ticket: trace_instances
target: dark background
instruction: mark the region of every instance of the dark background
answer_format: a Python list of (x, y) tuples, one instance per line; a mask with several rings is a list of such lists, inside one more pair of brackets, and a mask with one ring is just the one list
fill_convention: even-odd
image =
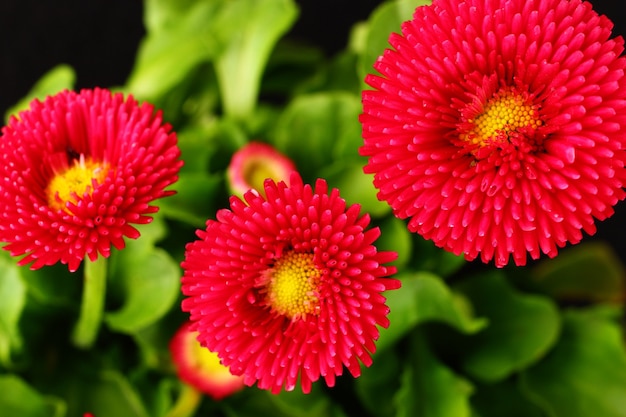
[[(141, 0), (0, 0), (0, 118), (6, 110), (24, 96), (38, 79), (57, 64), (66, 63), (73, 67), (77, 76), (76, 88), (109, 87), (124, 84), (133, 64), (134, 57), (140, 40), (145, 34), (142, 20), (143, 4)], [(288, 36), (313, 43), (322, 47), (330, 57), (346, 46), (348, 33), (353, 23), (366, 19), (380, 1), (376, 0), (299, 0), (300, 18)], [(617, 213), (611, 218), (598, 224), (598, 232), (594, 239), (609, 240), (617, 250), (621, 258), (626, 262), (626, 245), (622, 242), (626, 224), (626, 201), (616, 205)], [(614, 35), (626, 36), (626, 16), (619, 10), (622, 6), (617, 0), (593, 0), (594, 9), (599, 13), (607, 15), (615, 24)]]

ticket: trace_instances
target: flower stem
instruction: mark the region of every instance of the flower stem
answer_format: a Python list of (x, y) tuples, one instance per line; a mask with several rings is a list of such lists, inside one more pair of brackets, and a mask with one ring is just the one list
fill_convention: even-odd
[(202, 393), (191, 386), (183, 383), (180, 394), (176, 402), (166, 415), (166, 417), (190, 417), (194, 414), (198, 407), (202, 398)]
[(72, 335), (72, 341), (75, 346), (81, 348), (86, 349), (91, 347), (95, 341), (99, 330), (102, 318), (106, 293), (107, 259), (101, 256), (94, 261), (85, 260), (84, 271), (84, 278), (82, 300), (79, 318)]

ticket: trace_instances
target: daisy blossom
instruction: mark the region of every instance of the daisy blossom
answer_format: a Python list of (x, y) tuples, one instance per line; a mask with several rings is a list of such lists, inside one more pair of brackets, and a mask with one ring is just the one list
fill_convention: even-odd
[(221, 364), (218, 355), (201, 346), (197, 339), (198, 332), (189, 331), (190, 323), (185, 322), (177, 331), (171, 340), (169, 346), (173, 362), (178, 375), (181, 380), (216, 400), (219, 400), (241, 390), (244, 386), (242, 377), (231, 374), (228, 368)]
[(293, 161), (272, 146), (266, 143), (253, 141), (248, 143), (235, 152), (226, 171), (229, 187), (233, 195), (241, 196), (250, 189), (254, 189), (258, 192), (263, 190), (264, 181), (269, 178), (278, 181), (288, 180), (291, 172), (296, 171), (296, 167)]
[(186, 297), (181, 308), (189, 313), (193, 330), (199, 332), (198, 340), (211, 351), (216, 352), (233, 374), (244, 376), (244, 383), (277, 393), (283, 388), (293, 390), (299, 379), (303, 392), (310, 392), (311, 384), (322, 376), (330, 387), (334, 385), (336, 376), (341, 375), (345, 366), (354, 377), (360, 376), (360, 363), (370, 366), (380, 326), (388, 327), (386, 299), (381, 293), (400, 287), (400, 281), (387, 277), (395, 272), (395, 267), (384, 265), (396, 258), (395, 252), (379, 252), (373, 244), (380, 234), (378, 227), (365, 230), (370, 223), (369, 215), (360, 215), (360, 205), (347, 206), (336, 188), (329, 191), (326, 182), (319, 178), (313, 187), (303, 183), (299, 175), (292, 173), (289, 186), (284, 182), (265, 181), (264, 195), (250, 191), (242, 199), (231, 196), (230, 209), (219, 210), (216, 220), (208, 220), (206, 230), (198, 231), (198, 240), (188, 244), (183, 263), (182, 291)]
[(413, 19), (402, 24), (401, 34), (391, 34), (390, 46), (374, 65), (379, 75), (370, 74), (365, 80), (374, 90), (364, 90), (362, 122), (364, 143), (359, 152), (369, 158), (364, 172), (373, 173), (380, 200), (388, 202), (399, 218), (408, 219), (408, 228), (443, 248), (471, 260), (480, 257), (484, 263), (493, 260), (498, 268), (507, 265), (511, 256), (518, 266), (545, 254), (552, 258), (563, 245), (579, 243), (585, 232), (591, 236), (596, 230), (595, 222), (613, 215), (615, 205), (625, 197), (626, 163), (626, 90), (624, 42), (621, 37), (611, 38), (612, 22), (594, 11), (590, 2), (579, 0), (434, 0), (431, 5), (416, 8)]
[(110, 255), (111, 246), (120, 249), (125, 246), (124, 238), (137, 238), (140, 234), (133, 225), (147, 223), (158, 209), (151, 202), (174, 193), (165, 189), (177, 180), (177, 174), (182, 164), (175, 134), (149, 103), (139, 104), (134, 98), (103, 89), (85, 90), (79, 92), (63, 91), (42, 101), (34, 100), (28, 109), (11, 118), (2, 131), (0, 142), (0, 239), (12, 256), (24, 256), (18, 261), (21, 265), (32, 263), (32, 269), (61, 262), (74, 272), (86, 256), (93, 260)]

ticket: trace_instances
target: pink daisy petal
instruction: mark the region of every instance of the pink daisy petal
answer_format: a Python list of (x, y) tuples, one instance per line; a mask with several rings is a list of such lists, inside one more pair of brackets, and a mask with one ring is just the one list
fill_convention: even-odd
[(391, 46), (374, 65), (380, 75), (369, 75), (365, 80), (374, 90), (364, 90), (362, 122), (364, 143), (359, 152), (369, 160), (363, 171), (373, 174), (379, 198), (389, 204), (397, 217), (408, 220), (408, 227), (440, 247), (472, 260), (478, 257), (501, 268), (512, 259), (516, 265), (525, 265), (528, 255), (535, 260), (543, 253), (553, 258), (561, 247), (581, 241), (582, 233), (595, 234), (595, 222), (613, 215), (613, 206), (625, 198), (626, 170), (626, 61), (622, 37), (611, 39), (612, 22), (593, 11), (589, 2), (578, 0), (434, 0), (431, 5), (416, 8), (413, 19), (402, 24), (402, 35), (394, 34), (389, 39)]
[(400, 281), (387, 277), (395, 272), (395, 267), (383, 265), (395, 258), (395, 253), (378, 252), (373, 244), (379, 234), (378, 228), (366, 230), (370, 217), (360, 215), (359, 205), (348, 207), (335, 188), (329, 192), (326, 182), (320, 178), (313, 187), (304, 184), (298, 174), (292, 173), (289, 186), (284, 182), (265, 181), (264, 196), (253, 192), (246, 193), (243, 200), (232, 196), (230, 209), (219, 210), (216, 220), (208, 220), (206, 230), (197, 232), (199, 239), (187, 245), (183, 266), (182, 290), (185, 297), (181, 307), (190, 314), (193, 330), (198, 332), (201, 343), (216, 353), (234, 374), (243, 376), (246, 384), (277, 392), (294, 389), (299, 380), (304, 392), (309, 392), (312, 384), (322, 376), (331, 387), (345, 366), (355, 378), (360, 374), (360, 364), (370, 365), (380, 327), (388, 327), (388, 309), (382, 291), (400, 288)]
[(76, 91), (64, 91), (43, 101), (34, 100), (28, 109), (11, 118), (7, 126), (3, 127), (0, 145), (0, 241), (7, 243), (3, 248), (15, 256), (23, 256), (18, 264), (31, 264), (32, 269), (61, 262), (74, 272), (86, 256), (93, 260), (100, 256), (109, 257), (112, 246), (120, 250), (125, 246), (124, 238), (138, 238), (139, 233), (133, 225), (148, 223), (158, 208), (150, 204), (155, 200), (173, 194), (165, 188), (175, 182), (182, 163), (175, 133), (149, 103), (140, 104), (132, 98), (100, 89)]

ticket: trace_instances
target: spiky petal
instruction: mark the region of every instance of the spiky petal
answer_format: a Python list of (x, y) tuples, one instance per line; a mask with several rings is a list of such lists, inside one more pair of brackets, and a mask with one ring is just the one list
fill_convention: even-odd
[(365, 81), (374, 89), (364, 91), (362, 121), (364, 142), (359, 152), (369, 158), (364, 172), (373, 173), (379, 198), (389, 203), (397, 217), (408, 220), (408, 227), (440, 247), (471, 260), (479, 256), (485, 263), (493, 260), (498, 268), (508, 264), (511, 254), (516, 265), (525, 265), (528, 255), (535, 260), (543, 253), (553, 258), (567, 242), (574, 244), (596, 231), (595, 221), (612, 216), (616, 204), (625, 197), (626, 171), (626, 86), (623, 38), (611, 38), (612, 22), (594, 11), (587, 0), (434, 0), (431, 5), (416, 8), (413, 19), (402, 24), (402, 34), (391, 34), (390, 46), (374, 65), (380, 75), (369, 75)]
[(198, 231), (198, 240), (188, 244), (182, 266), (183, 310), (189, 312), (193, 330), (198, 331), (200, 342), (219, 356), (232, 373), (243, 376), (246, 384), (277, 392), (294, 389), (299, 380), (304, 392), (310, 392), (312, 382), (322, 377), (330, 387), (345, 366), (354, 377), (359, 376), (361, 363), (370, 366), (380, 326), (388, 327), (386, 299), (383, 291), (399, 288), (401, 282), (388, 276), (396, 272), (394, 267), (384, 265), (397, 257), (394, 252), (378, 252), (374, 244), (380, 233), (378, 228), (367, 229), (369, 216), (360, 214), (359, 205), (346, 206), (337, 189), (329, 191), (325, 180), (318, 179), (314, 187), (303, 183), (299, 175), (293, 172), (289, 183), (266, 180), (263, 195), (250, 191), (242, 199), (232, 196), (229, 209), (218, 211), (216, 220), (208, 220), (206, 230)]
[(173, 194), (165, 189), (175, 182), (182, 163), (175, 134), (150, 103), (140, 104), (132, 97), (102, 89), (86, 89), (79, 92), (63, 91), (42, 101), (34, 100), (28, 109), (11, 118), (0, 136), (0, 240), (13, 256), (23, 256), (18, 264), (31, 264), (32, 269), (61, 262), (74, 272), (86, 256), (93, 261), (99, 256), (109, 257), (112, 247), (122, 249), (125, 245), (124, 238), (138, 238), (139, 232), (133, 225), (148, 223), (158, 207), (152, 204), (154, 200)]

